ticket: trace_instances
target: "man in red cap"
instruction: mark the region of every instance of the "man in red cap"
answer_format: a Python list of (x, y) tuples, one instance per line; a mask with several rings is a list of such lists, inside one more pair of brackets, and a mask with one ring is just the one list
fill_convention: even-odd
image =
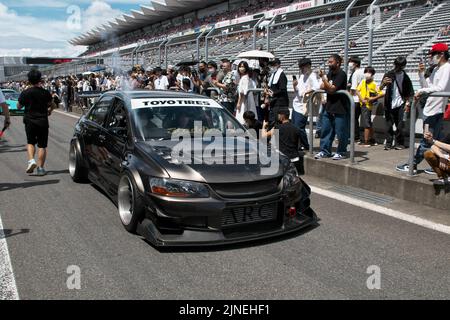
[[(415, 97), (415, 101), (418, 101), (423, 94), (429, 94), (437, 92), (450, 92), (450, 69), (448, 45), (444, 43), (438, 43), (433, 45), (429, 53), (431, 57), (431, 62), (436, 66), (429, 77), (425, 79), (425, 67), (422, 63), (419, 67), (419, 73), (420, 83), (422, 88), (417, 91)], [(442, 139), (443, 115), (448, 101), (448, 97), (428, 97), (423, 110), (424, 133), (432, 133), (436, 140)], [(423, 139), (416, 153), (414, 164), (414, 172), (417, 173), (417, 166), (424, 158), (424, 153), (431, 147), (427, 140)], [(409, 171), (408, 164), (397, 166), (397, 171)]]

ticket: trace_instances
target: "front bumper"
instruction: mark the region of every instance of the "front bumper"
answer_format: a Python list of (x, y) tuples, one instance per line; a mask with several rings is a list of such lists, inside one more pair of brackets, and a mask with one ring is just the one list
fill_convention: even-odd
[(313, 210), (310, 208), (302, 214), (298, 214), (296, 218), (291, 218), (280, 226), (276, 227), (268, 225), (261, 225), (251, 230), (236, 230), (230, 233), (220, 230), (216, 231), (210, 230), (192, 230), (188, 229), (184, 230), (182, 234), (162, 234), (151, 220), (145, 218), (138, 228), (138, 232), (154, 245), (158, 247), (172, 247), (211, 246), (216, 246), (230, 244), (247, 242), (265, 239), (292, 233), (317, 224), (318, 218)]
[[(171, 199), (146, 195), (148, 212), (147, 216), (138, 226), (138, 233), (143, 236), (151, 243), (156, 246), (213, 246), (251, 241), (278, 236), (294, 232), (317, 223), (318, 219), (315, 213), (310, 207), (309, 189), (304, 185), (292, 192), (251, 199), (224, 199), (216, 196), (206, 199)], [(231, 208), (238, 208), (264, 205), (269, 203), (276, 205), (277, 209), (270, 220), (254, 221), (250, 223), (238, 223), (230, 225), (224, 225), (224, 214)], [(289, 208), (296, 207), (295, 215), (289, 213)]]

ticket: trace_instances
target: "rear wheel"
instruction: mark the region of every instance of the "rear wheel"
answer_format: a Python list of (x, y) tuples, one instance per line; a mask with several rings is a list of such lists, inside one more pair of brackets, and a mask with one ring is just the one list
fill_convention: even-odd
[(76, 143), (71, 143), (69, 155), (69, 172), (71, 177), (74, 182), (84, 182), (88, 180), (88, 169), (82, 166), (82, 158), (75, 144)]
[(128, 232), (135, 233), (137, 228), (138, 223), (144, 215), (144, 203), (142, 197), (137, 190), (136, 184), (130, 174), (126, 173), (121, 177), (119, 184), (118, 191), (118, 205), (119, 215), (122, 223), (124, 227)]

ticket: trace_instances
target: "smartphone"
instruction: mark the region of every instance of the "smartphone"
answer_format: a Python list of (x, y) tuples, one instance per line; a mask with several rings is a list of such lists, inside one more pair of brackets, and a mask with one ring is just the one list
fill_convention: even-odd
[(429, 131), (429, 124), (425, 124), (424, 127), (424, 133), (428, 133)]

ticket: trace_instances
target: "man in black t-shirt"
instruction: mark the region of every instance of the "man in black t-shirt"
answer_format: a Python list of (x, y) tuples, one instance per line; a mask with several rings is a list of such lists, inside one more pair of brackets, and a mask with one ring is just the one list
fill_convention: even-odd
[[(47, 151), (49, 124), (48, 117), (56, 107), (53, 101), (51, 94), (46, 90), (41, 87), (41, 73), (37, 70), (33, 70), (28, 73), (28, 79), (32, 87), (24, 91), (20, 96), (18, 102), (18, 110), (25, 108), (23, 120), (27, 138), (28, 165), (26, 173), (32, 174), (37, 166), (37, 174), (43, 177), (46, 173), (44, 167)], [(38, 144), (38, 162), (35, 161), (35, 145)]]
[(254, 112), (250, 111), (246, 111), (243, 115), (243, 118), (245, 122), (245, 127), (249, 130), (254, 130), (255, 136), (255, 138), (259, 139), (260, 130), (262, 129), (262, 123), (256, 119), (256, 116)]
[(342, 59), (339, 55), (334, 54), (329, 57), (328, 63), (330, 71), (327, 76), (322, 70), (319, 75), (322, 80), (321, 89), (326, 91), (327, 95), (327, 100), (324, 113), (322, 119), (321, 140), (320, 145), (321, 151), (315, 155), (316, 160), (332, 156), (331, 149), (335, 136), (337, 135), (339, 142), (336, 154), (333, 155), (333, 160), (340, 160), (346, 157), (348, 141), (350, 134), (350, 114), (349, 105), (346, 96), (335, 93), (338, 91), (347, 89), (347, 74), (341, 69)]
[(299, 175), (304, 175), (304, 164), (303, 153), (301, 150), (302, 145), (301, 142), (301, 132), (299, 128), (290, 122), (290, 114), (289, 110), (279, 110), (278, 113), (278, 122), (272, 130), (267, 131), (269, 124), (265, 121), (263, 125), (262, 136), (264, 138), (268, 137), (270, 138), (275, 135), (275, 130), (278, 130), (279, 136), (279, 150), (290, 159), (297, 169)]

